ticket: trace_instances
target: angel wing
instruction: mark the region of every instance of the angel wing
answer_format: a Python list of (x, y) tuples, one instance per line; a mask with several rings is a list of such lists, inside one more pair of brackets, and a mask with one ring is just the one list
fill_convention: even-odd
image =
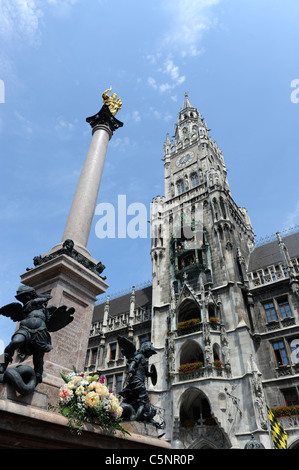
[(59, 330), (63, 328), (73, 321), (73, 315), (75, 311), (76, 310), (72, 307), (68, 309), (66, 306), (61, 306), (57, 308), (50, 307), (49, 309), (50, 313), (50, 317), (47, 323), (47, 328), (49, 332), (54, 332)]
[(131, 359), (135, 353), (136, 352), (136, 348), (132, 341), (131, 341), (127, 338), (120, 335), (118, 335), (117, 339), (123, 354), (127, 359)]
[(20, 303), (16, 302), (12, 302), (12, 303), (6, 305), (0, 308), (0, 315), (2, 315), (11, 318), (12, 320), (17, 322), (22, 320), (24, 318), (23, 311), (23, 307)]

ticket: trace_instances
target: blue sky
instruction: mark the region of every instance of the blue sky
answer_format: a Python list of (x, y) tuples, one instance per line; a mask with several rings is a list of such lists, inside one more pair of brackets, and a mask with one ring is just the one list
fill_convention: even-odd
[[(4, 87), (0, 107), (1, 190), (0, 194), (1, 242), (0, 306), (13, 301), (20, 274), (30, 267), (34, 256), (46, 253), (61, 239), (75, 189), (91, 138), (90, 128), (84, 119), (101, 109), (101, 92), (111, 84), (124, 103), (117, 117), (124, 122), (124, 127), (116, 131), (109, 144), (98, 201), (116, 203), (119, 194), (126, 195), (127, 203), (141, 202), (149, 208), (153, 197), (164, 193), (163, 170), (163, 144), (168, 131), (172, 136), (177, 115), (184, 102), (184, 93), (188, 90), (191, 103), (198, 108), (206, 120), (212, 137), (223, 151), (233, 198), (239, 206), (247, 207), (257, 239), (299, 223), (298, 169), (298, 131), (299, 101), (291, 83), (299, 77), (298, 44), (299, 4), (297, 0), (155, 0), (148, 2), (132, 0), (0, 0), (0, 82)], [(98, 239), (95, 233), (96, 215), (87, 245), (93, 256), (105, 264), (110, 294), (151, 279), (150, 239)], [(0, 318), (0, 352), (2, 343), (7, 344), (16, 324), (8, 319)]]

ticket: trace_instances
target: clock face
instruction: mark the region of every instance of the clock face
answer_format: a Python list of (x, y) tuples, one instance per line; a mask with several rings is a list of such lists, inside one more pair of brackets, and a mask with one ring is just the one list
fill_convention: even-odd
[(181, 167), (187, 164), (188, 163), (190, 163), (193, 158), (193, 152), (190, 152), (183, 155), (182, 155), (177, 159), (176, 164), (177, 167)]

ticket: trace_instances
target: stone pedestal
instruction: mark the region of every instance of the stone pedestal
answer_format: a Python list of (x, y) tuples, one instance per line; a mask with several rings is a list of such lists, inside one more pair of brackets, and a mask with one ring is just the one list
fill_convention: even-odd
[(49, 399), (48, 395), (37, 390), (30, 394), (25, 396), (20, 395), (15, 389), (14, 387), (9, 384), (0, 384), (0, 400), (7, 400), (16, 403), (20, 405), (31, 406), (47, 410)]
[[(154, 425), (147, 423), (135, 421), (127, 421), (122, 423), (123, 428), (129, 432), (130, 434), (134, 434), (151, 437), (156, 438), (158, 438), (158, 431), (156, 427)], [(163, 434), (163, 431), (160, 431), (160, 434)]]
[[(76, 450), (81, 449), (102, 451), (97, 453), (97, 462), (105, 464), (106, 455), (111, 451), (115, 451), (115, 455), (121, 455), (121, 451), (137, 450), (148, 451), (152, 453), (159, 453), (171, 449), (170, 444), (160, 439), (154, 437), (131, 433), (128, 435), (124, 435), (118, 430), (114, 436), (110, 434), (97, 425), (85, 425), (82, 435), (78, 435), (70, 432), (67, 419), (59, 414), (53, 413), (40, 408), (32, 406), (28, 406), (0, 398), (0, 449), (71, 449)], [(134, 455), (133, 451), (130, 455)]]
[(37, 386), (37, 390), (47, 393), (52, 404), (56, 403), (58, 399), (58, 389), (63, 383), (60, 374), (63, 370), (71, 370), (73, 366), (79, 371), (83, 371), (94, 306), (97, 296), (105, 292), (108, 286), (101, 277), (85, 267), (74, 259), (66, 255), (60, 255), (25, 273), (21, 277), (21, 283), (33, 287), (40, 294), (51, 294), (52, 298), (47, 305), (75, 307), (74, 320), (64, 328), (51, 334), (53, 350), (45, 355), (43, 382)]

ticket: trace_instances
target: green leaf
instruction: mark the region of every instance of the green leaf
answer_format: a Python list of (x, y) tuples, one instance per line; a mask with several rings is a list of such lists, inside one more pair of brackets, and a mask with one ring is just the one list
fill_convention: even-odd
[(68, 383), (69, 381), (66, 377), (61, 371), (60, 374), (65, 383)]
[(68, 417), (71, 413), (71, 407), (64, 407), (62, 410), (62, 415), (66, 417)]

